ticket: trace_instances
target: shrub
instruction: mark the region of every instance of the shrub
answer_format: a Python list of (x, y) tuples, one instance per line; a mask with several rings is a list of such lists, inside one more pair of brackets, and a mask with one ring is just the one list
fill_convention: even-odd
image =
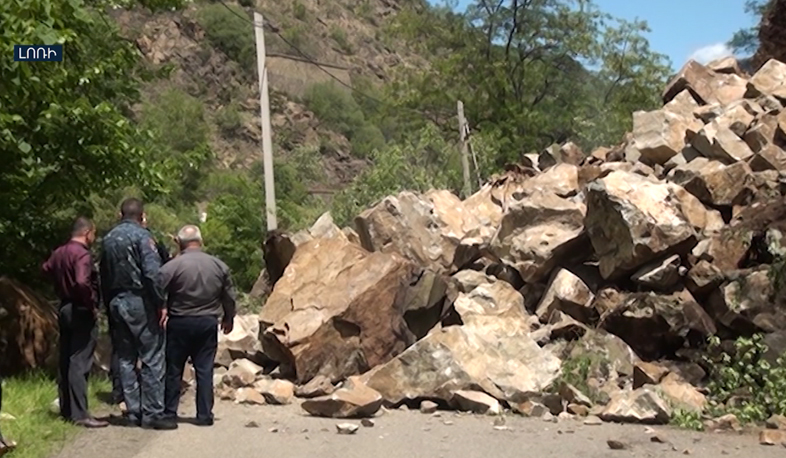
[(304, 96), (304, 100), (309, 109), (327, 126), (335, 130), (349, 138), (365, 124), (365, 116), (357, 102), (350, 93), (331, 82), (315, 84), (308, 88)]
[(206, 36), (210, 44), (221, 51), (228, 57), (238, 63), (244, 71), (250, 74), (256, 69), (256, 53), (252, 21), (242, 19), (248, 16), (245, 11), (238, 7), (229, 4), (230, 11), (220, 4), (211, 4), (204, 7), (199, 11), (198, 18), (199, 23), (205, 31)]
[(301, 21), (306, 19), (307, 12), (306, 8), (301, 2), (297, 1), (293, 4), (293, 14), (296, 19), (301, 20)]
[(215, 119), (216, 124), (220, 130), (225, 135), (233, 135), (238, 133), (242, 126), (242, 117), (240, 112), (239, 105), (235, 102), (233, 102), (219, 110), (216, 114)]
[(721, 351), (720, 338), (711, 337), (709, 346), (710, 356), (707, 360), (710, 371), (710, 381), (708, 385), (711, 414), (718, 415), (733, 412), (741, 422), (752, 422), (763, 421), (775, 414), (786, 415), (786, 399), (783, 395), (786, 390), (786, 365), (780, 357), (773, 366), (763, 357), (768, 348), (764, 344), (762, 335), (758, 334), (751, 337), (740, 337), (734, 342), (732, 351)]
[(383, 149), (386, 143), (383, 135), (380, 129), (369, 122), (365, 122), (357, 131), (352, 134), (351, 143), (352, 154), (358, 157), (363, 158), (370, 157), (376, 151)]
[(347, 39), (347, 35), (343, 29), (335, 25), (331, 27), (330, 35), (333, 40), (339, 45), (339, 48), (348, 54), (354, 53), (354, 49)]

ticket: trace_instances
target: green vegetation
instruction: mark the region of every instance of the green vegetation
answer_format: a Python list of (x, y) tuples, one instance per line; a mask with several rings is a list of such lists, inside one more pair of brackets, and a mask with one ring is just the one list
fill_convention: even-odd
[(697, 431), (704, 431), (704, 425), (701, 413), (695, 411), (676, 409), (673, 413), (670, 423), (671, 425), (679, 428)]
[[(55, 381), (40, 374), (5, 379), (3, 389), (3, 412), (11, 415), (16, 419), (2, 422), (2, 428), (4, 435), (18, 443), (20, 447), (11, 455), (15, 458), (46, 458), (79, 432), (79, 428), (61, 420), (50, 410), (52, 402), (57, 399), (57, 389)], [(101, 404), (96, 394), (109, 392), (111, 388), (107, 378), (91, 377), (88, 402), (91, 410), (96, 413), (110, 408)]]
[(737, 339), (733, 344), (733, 349), (722, 350), (720, 340), (716, 337), (711, 338), (709, 348), (711, 355), (708, 361), (711, 372), (708, 386), (711, 414), (717, 416), (729, 413), (735, 414), (742, 423), (763, 421), (775, 414), (786, 414), (786, 399), (783, 395), (786, 390), (786, 365), (782, 358), (772, 365), (763, 358), (768, 348), (764, 344), (762, 335), (757, 334), (749, 338), (743, 337)]
[(572, 385), (591, 400), (596, 401), (601, 397), (596, 389), (589, 385), (588, 381), (594, 374), (598, 372), (605, 359), (602, 355), (595, 353), (582, 353), (563, 360), (560, 377), (552, 384), (553, 389), (557, 390), (564, 384)]
[(298, 1), (295, 1), (292, 6), (293, 14), (295, 18), (302, 21), (306, 19), (307, 11), (305, 5)]
[(229, 58), (238, 63), (245, 72), (253, 74), (256, 68), (256, 52), (253, 29), (251, 18), (244, 20), (248, 15), (243, 9), (232, 5), (210, 4), (201, 8), (198, 17), (200, 26), (204, 28), (207, 39), (212, 46), (222, 51)]
[(348, 54), (353, 54), (354, 50), (352, 46), (349, 42), (345, 31), (341, 28), (337, 26), (331, 27), (330, 35), (333, 40), (338, 44), (341, 50)]
[[(738, 54), (743, 53), (750, 55), (754, 53), (757, 49), (759, 44), (758, 31), (758, 25), (753, 27), (742, 29), (736, 32), (727, 44)], [(773, 2), (773, 0), (746, 0), (744, 7), (744, 12), (760, 20), (768, 8)]]

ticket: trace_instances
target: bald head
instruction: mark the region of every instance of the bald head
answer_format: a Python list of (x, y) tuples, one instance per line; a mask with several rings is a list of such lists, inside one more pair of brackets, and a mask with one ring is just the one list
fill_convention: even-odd
[(200, 229), (194, 225), (185, 225), (178, 231), (177, 238), (181, 249), (185, 249), (189, 247), (202, 245), (202, 237)]

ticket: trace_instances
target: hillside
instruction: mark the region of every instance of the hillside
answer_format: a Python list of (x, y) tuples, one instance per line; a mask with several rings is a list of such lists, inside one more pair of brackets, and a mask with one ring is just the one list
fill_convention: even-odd
[[(347, 185), (368, 162), (352, 153), (351, 139), (345, 133), (325, 125), (302, 100), (311, 86), (318, 84), (332, 84), (340, 91), (353, 95), (347, 87), (363, 87), (371, 89), (391, 79), (395, 70), (424, 64), (424, 60), (408, 51), (405, 45), (385, 38), (385, 27), (401, 8), (417, 8), (417, 2), (373, 0), (359, 2), (336, 0), (325, 3), (316, 1), (276, 2), (268, 1), (235, 3), (195, 2), (182, 11), (152, 14), (141, 9), (116, 12), (115, 18), (125, 34), (131, 37), (149, 62), (155, 66), (171, 66), (172, 72), (168, 79), (160, 79), (146, 85), (143, 90), (143, 100), (150, 105), (159, 105), (163, 93), (187, 94), (203, 107), (210, 149), (215, 153), (219, 168), (249, 168), (260, 161), (259, 93), (256, 72), (256, 53), (251, 17), (255, 8), (262, 13), (271, 30), (265, 32), (270, 80), (273, 136), (276, 156), (284, 160), (297, 147), (318, 149), (326, 175), (312, 187), (316, 193), (330, 193)], [(141, 118), (145, 117), (144, 108), (140, 106), (137, 111)]]

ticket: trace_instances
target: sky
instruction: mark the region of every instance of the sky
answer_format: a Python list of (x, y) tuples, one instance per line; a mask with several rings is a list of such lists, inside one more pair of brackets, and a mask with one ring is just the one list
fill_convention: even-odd
[[(692, 58), (702, 63), (706, 63), (714, 59), (731, 55), (731, 51), (725, 44), (737, 30), (754, 25), (755, 19), (744, 12), (744, 0), (659, 0), (655, 1), (637, 0), (594, 0), (600, 9), (617, 17), (630, 20), (641, 19), (646, 21), (652, 31), (647, 37), (653, 50), (668, 56), (675, 70)], [(458, 0), (460, 10), (464, 9), (471, 0)]]

